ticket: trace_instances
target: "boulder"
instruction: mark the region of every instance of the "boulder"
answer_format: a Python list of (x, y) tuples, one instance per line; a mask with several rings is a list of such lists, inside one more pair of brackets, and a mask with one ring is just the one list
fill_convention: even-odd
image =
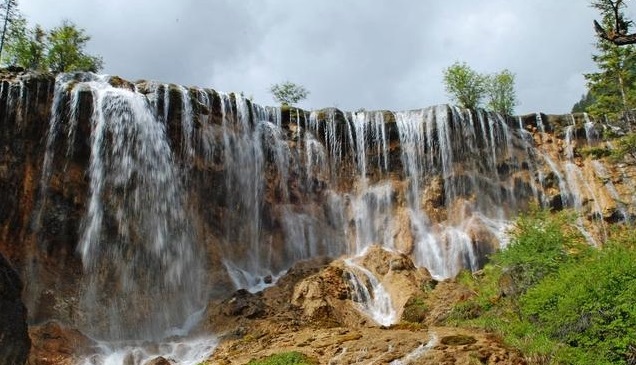
[(2, 254), (0, 254), (0, 364), (12, 365), (15, 364), (23, 364), (26, 362), (30, 347), (30, 340), (28, 334), (26, 319), (27, 315), (27, 310), (21, 299), (22, 285), (19, 275), (11, 266)]

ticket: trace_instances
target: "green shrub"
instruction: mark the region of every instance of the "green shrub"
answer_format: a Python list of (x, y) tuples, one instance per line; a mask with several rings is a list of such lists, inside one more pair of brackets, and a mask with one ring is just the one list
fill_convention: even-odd
[(599, 251), (592, 260), (563, 266), (558, 273), (547, 278), (526, 293), (520, 301), (523, 314), (552, 338), (573, 348), (580, 349), (585, 352), (598, 354), (609, 363), (625, 363), (631, 346), (636, 345), (636, 252), (628, 247), (612, 246)]
[(565, 212), (553, 214), (546, 210), (534, 210), (526, 215), (521, 215), (515, 222), (510, 242), (506, 248), (494, 254), (491, 259), (493, 264), (502, 268), (502, 274), (509, 275), (515, 290), (515, 294), (522, 294), (529, 288), (537, 283), (546, 276), (557, 271), (559, 267), (565, 263), (578, 259), (589, 252), (589, 248), (580, 233), (571, 223), (574, 219)]
[(276, 354), (257, 360), (251, 360), (247, 365), (314, 365), (318, 363), (310, 359), (305, 355), (299, 352), (294, 351), (292, 352), (287, 352)]

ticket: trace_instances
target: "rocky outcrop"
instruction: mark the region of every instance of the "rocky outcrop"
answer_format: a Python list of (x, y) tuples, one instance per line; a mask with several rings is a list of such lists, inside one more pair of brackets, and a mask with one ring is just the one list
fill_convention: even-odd
[(22, 285), (19, 275), (11, 266), (4, 256), (0, 252), (0, 364), (17, 365), (25, 364), (30, 347), (30, 340), (28, 335), (26, 319), (27, 315), (27, 310), (21, 299)]
[(31, 327), (29, 333), (33, 343), (29, 358), (29, 365), (70, 365), (77, 364), (85, 356), (89, 355), (95, 343), (77, 330), (66, 326), (58, 322), (50, 321), (49, 322)]

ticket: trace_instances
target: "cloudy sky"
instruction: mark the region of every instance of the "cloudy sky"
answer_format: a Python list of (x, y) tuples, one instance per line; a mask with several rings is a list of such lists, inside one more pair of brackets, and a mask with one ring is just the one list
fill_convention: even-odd
[(287, 80), (304, 85), (312, 94), (299, 106), (311, 108), (336, 106), (346, 110), (371, 109), (405, 110), (449, 102), (442, 83), (442, 70), (456, 61), (463, 61), (479, 72), (488, 73), (508, 69), (517, 75), (518, 113), (542, 111), (549, 113), (567, 113), (585, 90), (584, 73), (596, 70), (590, 57), (594, 50), (593, 19), (597, 16), (586, 0), (253, 0), (19, 0), (20, 8), (31, 24), (38, 23), (49, 29), (68, 18), (93, 36), (88, 47), (89, 51), (102, 56), (105, 64), (104, 72), (133, 80), (144, 78), (228, 91), (242, 91), (262, 105), (275, 104), (268, 91), (271, 84)]

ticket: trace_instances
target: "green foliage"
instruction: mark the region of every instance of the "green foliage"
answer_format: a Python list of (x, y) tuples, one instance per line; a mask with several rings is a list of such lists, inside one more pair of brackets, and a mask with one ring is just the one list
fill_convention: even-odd
[(611, 152), (611, 157), (616, 161), (624, 161), (626, 157), (630, 157), (630, 160), (633, 164), (636, 160), (636, 133), (630, 133), (618, 139), (615, 143), (615, 148)]
[(5, 21), (6, 28), (2, 36), (4, 45), (6, 36), (6, 51), (2, 52), (0, 60), (3, 64), (21, 67), (32, 70), (49, 70), (55, 72), (86, 71), (96, 72), (101, 69), (103, 63), (100, 57), (86, 54), (84, 49), (90, 38), (83, 29), (79, 28), (71, 22), (66, 20), (59, 26), (48, 32), (38, 25), (31, 28), (27, 25), (27, 20), (17, 11), (17, 4), (15, 0), (6, 0), (4, 5), (11, 4), (11, 12)]
[(563, 266), (556, 274), (547, 278), (526, 293), (521, 300), (522, 313), (552, 338), (575, 348), (583, 350), (587, 353), (601, 354), (610, 363), (623, 363), (629, 346), (636, 345), (636, 306), (633, 301), (636, 296), (636, 252), (632, 249), (616, 246), (606, 248), (595, 256), (593, 260)]
[(313, 365), (317, 363), (310, 359), (305, 355), (299, 352), (294, 351), (292, 352), (286, 352), (272, 355), (262, 359), (258, 360), (253, 360), (248, 363), (248, 365)]
[(0, 4), (0, 13), (2, 13), (3, 21), (2, 29), (2, 33), (0, 37), (0, 57), (2, 56), (5, 43), (7, 39), (8, 32), (12, 24), (18, 19), (24, 19), (18, 9), (18, 5), (17, 0), (3, 0)]
[(473, 109), (479, 107), (484, 98), (488, 99), (487, 105), (488, 109), (503, 115), (512, 115), (517, 102), (514, 86), (515, 75), (508, 70), (504, 70), (498, 73), (490, 75), (483, 75), (473, 70), (465, 63), (456, 62), (443, 71), (443, 79), (446, 91), (454, 102), (465, 108)]
[(599, 159), (605, 157), (612, 156), (614, 152), (608, 148), (603, 146), (587, 146), (579, 149), (580, 154), (584, 157), (590, 156), (594, 159)]
[(101, 69), (103, 63), (100, 57), (85, 54), (84, 49), (86, 43), (90, 40), (90, 36), (86, 35), (84, 29), (79, 28), (69, 20), (64, 20), (61, 25), (51, 30), (48, 36), (48, 47), (47, 62), (52, 72), (87, 71), (96, 72)]
[[(635, 85), (636, 79), (636, 47), (632, 45), (619, 46), (599, 37), (596, 44), (598, 53), (593, 55), (592, 59), (596, 64), (599, 71), (594, 73), (585, 74), (590, 94), (593, 96), (593, 102), (586, 107), (585, 111), (596, 117), (605, 116), (610, 119), (618, 119), (623, 113), (636, 107), (636, 89)], [(613, 17), (606, 14), (603, 20), (603, 24), (610, 29), (613, 27)]]
[(6, 45), (6, 51), (3, 55), (3, 59), (4, 63), (22, 67), (26, 69), (37, 70), (42, 70), (46, 69), (46, 33), (38, 24), (33, 28), (27, 28), (26, 20), (23, 18), (18, 18), (10, 25), (8, 35), (8, 41)]
[(465, 63), (456, 62), (443, 71), (443, 77), (446, 90), (453, 100), (463, 107), (471, 109), (477, 108), (483, 98), (486, 91), (486, 81), (485, 77), (473, 70)]
[[(493, 255), (491, 262), (477, 277), (464, 272), (456, 280), (476, 292), (475, 298), (456, 304), (448, 322), (478, 326), (500, 334), (508, 344), (521, 350), (527, 358), (541, 364), (631, 364), (630, 359), (636, 358), (636, 307), (633, 303), (636, 296), (636, 234), (631, 227), (610, 231), (613, 238), (601, 251), (582, 244), (582, 238), (567, 215), (549, 213), (545, 211), (534, 211), (516, 220), (511, 242), (507, 248)], [(511, 280), (517, 290), (506, 290), (507, 280)]]
[(287, 81), (280, 84), (275, 84), (271, 86), (270, 91), (272, 94), (274, 99), (282, 105), (287, 106), (292, 105), (302, 100), (306, 99), (309, 93), (303, 86), (292, 83), (292, 82)]
[(595, 103), (595, 98), (593, 94), (589, 91), (588, 91), (583, 95), (582, 95), (580, 100), (573, 105), (571, 112), (574, 113), (580, 113), (587, 112), (590, 106)]
[(564, 263), (568, 262), (583, 252), (587, 251), (579, 232), (568, 223), (573, 220), (565, 213), (553, 214), (546, 210), (533, 210), (529, 214), (520, 216), (515, 223), (512, 238), (507, 248), (496, 253), (492, 257), (492, 262), (496, 265), (503, 267), (506, 274), (510, 275), (518, 292), (522, 293), (548, 275), (554, 272)]
[(518, 102), (517, 101), (514, 87), (515, 79), (515, 75), (506, 69), (498, 73), (486, 77), (486, 91), (488, 99), (488, 108), (502, 115), (511, 115), (514, 113), (514, 109)]
[(416, 323), (424, 321), (429, 310), (429, 309), (425, 301), (425, 297), (420, 295), (421, 296), (414, 296), (409, 298), (405, 304), (402, 316), (402, 320)]

